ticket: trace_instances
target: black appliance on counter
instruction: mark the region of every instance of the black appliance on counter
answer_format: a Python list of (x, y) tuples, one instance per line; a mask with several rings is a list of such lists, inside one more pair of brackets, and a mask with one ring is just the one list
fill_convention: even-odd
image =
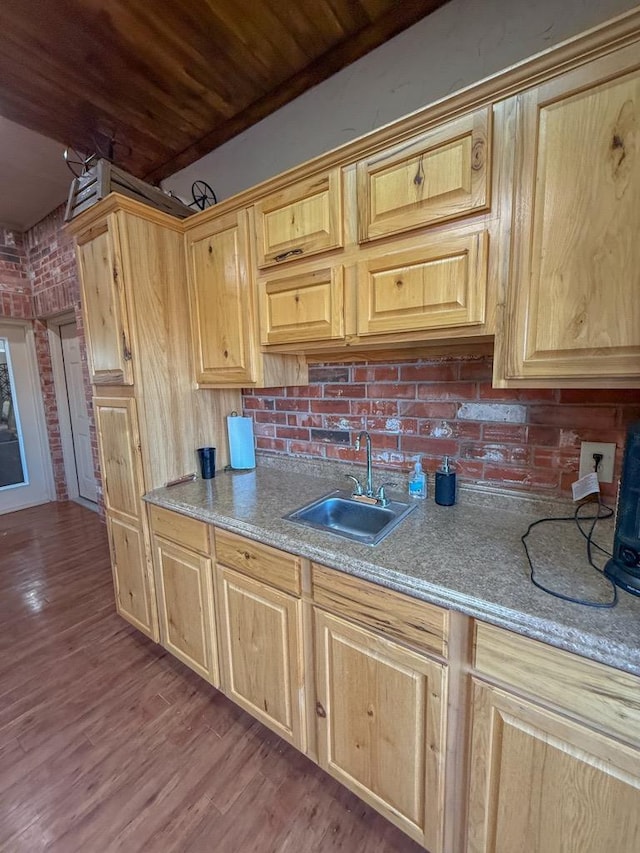
[(640, 420), (630, 425), (627, 434), (620, 487), (618, 499), (617, 516), (612, 559), (608, 561), (604, 569), (605, 573), (616, 585), (633, 594), (640, 595)]

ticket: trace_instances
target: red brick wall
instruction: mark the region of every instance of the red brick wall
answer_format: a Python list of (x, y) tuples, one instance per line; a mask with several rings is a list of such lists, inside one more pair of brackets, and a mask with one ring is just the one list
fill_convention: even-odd
[[(360, 364), (311, 365), (309, 386), (244, 390), (244, 413), (254, 418), (257, 448), (274, 453), (363, 462), (363, 454), (354, 452), (355, 432), (366, 428), (371, 434), (376, 466), (408, 472), (419, 457), (427, 471), (435, 471), (445, 453), (453, 458), (460, 480), (555, 494), (567, 493), (577, 476), (581, 440), (617, 443), (615, 477), (619, 475), (627, 423), (640, 417), (640, 391), (588, 390), (499, 390), (491, 388), (491, 358), (465, 359)], [(615, 485), (603, 486), (603, 494), (615, 495)]]
[(80, 296), (74, 244), (73, 238), (62, 230), (65, 206), (63, 204), (38, 223), (24, 235), (26, 258), (31, 278), (35, 317), (46, 318), (74, 309), (79, 314)]
[(0, 228), (0, 317), (16, 319), (31, 319), (33, 315), (33, 307), (23, 237), (9, 230)]
[[(78, 278), (73, 240), (62, 230), (64, 209), (63, 204), (23, 235), (0, 228), (0, 316), (16, 319), (33, 319), (38, 364), (57, 499), (68, 499), (65, 477), (59, 421), (56, 400), (50, 348), (46, 321), (67, 312), (74, 312), (83, 354), (85, 351)], [(89, 409), (91, 415), (91, 389), (85, 360), (85, 392)], [(92, 443), (95, 469), (98, 473), (97, 441), (92, 417)]]

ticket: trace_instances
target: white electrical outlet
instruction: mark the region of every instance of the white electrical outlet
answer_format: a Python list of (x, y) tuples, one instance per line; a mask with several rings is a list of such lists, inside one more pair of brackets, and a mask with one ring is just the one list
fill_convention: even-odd
[(596, 470), (595, 465), (594, 454), (601, 454), (602, 458), (597, 469), (598, 481), (604, 483), (611, 483), (613, 480), (613, 475), (616, 445), (612, 443), (582, 442), (581, 445), (579, 475), (580, 478)]

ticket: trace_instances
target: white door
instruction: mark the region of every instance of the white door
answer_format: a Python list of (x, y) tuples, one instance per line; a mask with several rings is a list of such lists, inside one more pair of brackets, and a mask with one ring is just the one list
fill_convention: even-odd
[(0, 514), (10, 512), (50, 501), (54, 498), (52, 471), (32, 331), (30, 327), (23, 324), (0, 323)]
[(93, 502), (97, 502), (97, 484), (95, 476), (90, 431), (90, 419), (88, 414), (82, 362), (76, 324), (72, 322), (60, 326), (60, 335), (69, 411), (70, 424), (79, 496)]

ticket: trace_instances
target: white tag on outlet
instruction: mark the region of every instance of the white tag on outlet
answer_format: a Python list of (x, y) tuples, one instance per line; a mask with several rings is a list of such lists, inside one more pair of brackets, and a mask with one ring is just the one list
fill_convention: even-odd
[(573, 500), (578, 501), (582, 500), (592, 494), (599, 494), (600, 491), (598, 478), (597, 474), (594, 472), (586, 475), (573, 483), (572, 486)]

